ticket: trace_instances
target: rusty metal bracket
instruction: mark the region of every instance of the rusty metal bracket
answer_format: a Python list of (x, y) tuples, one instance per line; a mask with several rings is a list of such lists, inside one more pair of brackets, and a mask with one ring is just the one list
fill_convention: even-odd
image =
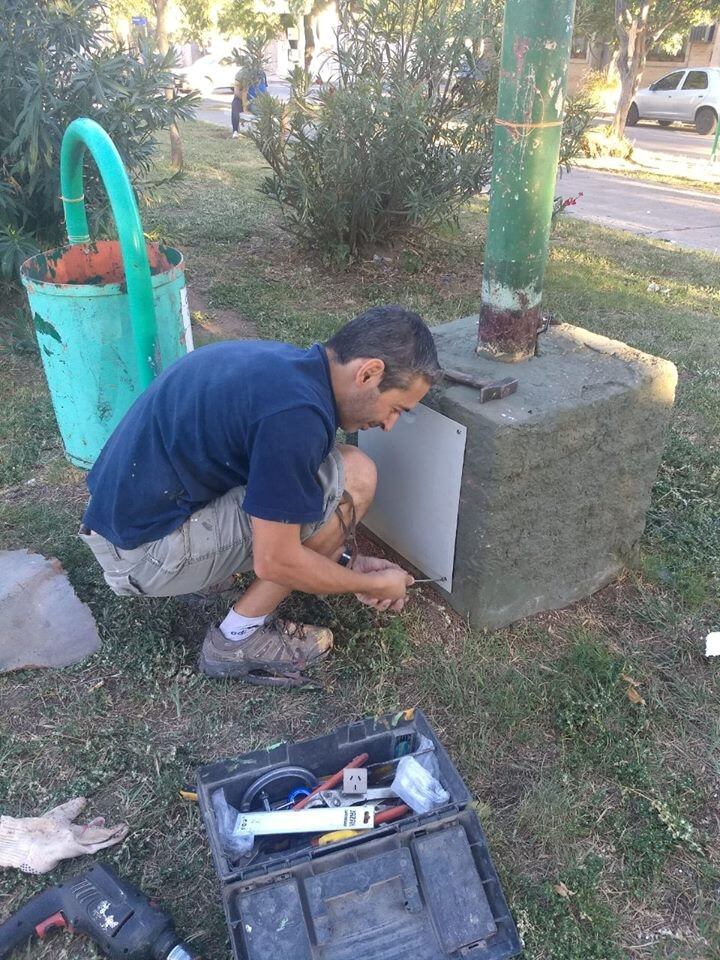
[(549, 327), (558, 325), (561, 323), (556, 318), (554, 313), (549, 313), (542, 316), (540, 325), (537, 330), (537, 336), (546, 333)]
[(516, 392), (518, 387), (518, 382), (516, 378), (508, 377), (495, 381), (479, 379), (463, 372), (451, 369), (444, 369), (444, 376), (446, 380), (464, 385), (478, 390), (480, 403), (504, 398)]

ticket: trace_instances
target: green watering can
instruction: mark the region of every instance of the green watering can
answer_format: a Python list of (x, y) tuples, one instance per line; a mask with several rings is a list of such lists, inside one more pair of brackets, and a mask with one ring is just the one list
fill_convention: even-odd
[[(69, 245), (30, 258), (21, 266), (21, 279), (26, 289), (52, 401), (67, 457), (75, 466), (90, 469), (116, 425), (140, 393), (161, 370), (193, 348), (182, 254), (173, 248), (145, 241), (135, 197), (118, 151), (105, 131), (94, 121), (84, 118), (73, 121), (64, 134), (61, 151), (61, 186)], [(83, 164), (86, 150), (90, 151), (106, 188), (120, 241), (90, 241), (83, 192)]]

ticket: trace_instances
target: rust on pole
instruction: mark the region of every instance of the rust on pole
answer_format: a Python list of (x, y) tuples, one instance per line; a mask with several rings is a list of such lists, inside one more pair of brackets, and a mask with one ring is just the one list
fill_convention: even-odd
[(575, 0), (507, 0), (504, 22), (487, 237), (477, 351), (482, 355), (507, 362), (526, 360), (535, 354), (543, 279), (546, 264), (563, 118)]

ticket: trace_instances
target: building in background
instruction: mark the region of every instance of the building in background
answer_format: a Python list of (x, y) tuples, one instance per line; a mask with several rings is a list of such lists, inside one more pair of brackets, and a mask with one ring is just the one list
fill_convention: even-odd
[[(674, 69), (692, 67), (720, 66), (720, 31), (718, 23), (693, 27), (680, 50), (675, 55), (656, 49), (649, 52), (642, 75), (641, 86), (645, 87)], [(570, 94), (577, 92), (592, 62), (591, 54), (586, 39), (578, 36), (573, 38), (568, 87)]]

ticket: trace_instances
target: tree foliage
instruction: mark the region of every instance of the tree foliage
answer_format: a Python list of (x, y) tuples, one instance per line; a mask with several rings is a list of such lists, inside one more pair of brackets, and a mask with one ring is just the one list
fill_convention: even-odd
[(610, 42), (615, 40), (615, 29), (614, 6), (613, 0), (577, 0), (575, 9), (574, 32), (586, 38), (597, 38), (604, 41)]
[(212, 6), (209, 0), (179, 0), (178, 5), (182, 15), (182, 20), (179, 38), (181, 42), (196, 42), (203, 47), (211, 35), (214, 24), (214, 19)]
[[(56, 244), (62, 237), (62, 206), (59, 196), (59, 153), (64, 130), (72, 120), (83, 115), (98, 121), (113, 139), (134, 182), (141, 188), (152, 170), (156, 133), (174, 120), (191, 117), (195, 98), (190, 95), (167, 100), (164, 90), (172, 85), (173, 54), (161, 55), (146, 51), (136, 58), (111, 41), (105, 30), (105, 9), (95, 0), (4, 0), (0, 9), (0, 265), (5, 276), (13, 272), (19, 262), (37, 246)], [(105, 199), (91, 163), (86, 164), (86, 196)]]
[(280, 17), (276, 14), (260, 12), (256, 10), (256, 4), (251, 0), (231, 0), (218, 11), (218, 28), (224, 34), (239, 33), (245, 36), (252, 36), (268, 42), (279, 34), (281, 27)]
[(575, 32), (587, 38), (590, 44), (607, 44), (615, 50), (614, 63), (620, 78), (620, 92), (612, 128), (614, 137), (622, 139), (628, 110), (639, 85), (648, 55), (654, 47), (670, 52), (678, 52), (692, 26), (715, 21), (720, 15), (720, 0), (576, 0)]
[(459, 65), (467, 58), (464, 39), (477, 33), (476, 7), (457, 8), (448, 0), (363, 0), (355, 4), (343, 3), (334, 62), (338, 85), (323, 88), (316, 99), (308, 95), (308, 77), (299, 69), (293, 76), (293, 96), (288, 106), (266, 96), (257, 103), (258, 123), (252, 137), (273, 171), (263, 190), (284, 207), (288, 228), (311, 244), (317, 244), (341, 258), (355, 255), (362, 245), (386, 241), (412, 223), (430, 223), (455, 218), (460, 204), (487, 184), (490, 170), (489, 129), (492, 106), (483, 95), (483, 84), (477, 90), (454, 82)]
[(694, 25), (715, 20), (720, 14), (720, 0), (615, 0), (614, 9), (618, 49), (617, 66), (621, 82), (621, 91), (612, 127), (613, 134), (619, 138), (623, 135), (628, 111), (640, 81), (648, 53), (653, 47), (663, 42), (672, 42), (673, 34), (684, 34)]
[[(648, 39), (648, 49), (669, 44), (670, 49), (677, 48), (678, 41), (682, 41), (693, 26), (714, 21), (720, 14), (720, 3), (716, 0), (631, 0), (622, 3), (621, 17), (628, 28), (642, 21), (645, 9), (647, 11)], [(616, 5), (614, 0), (577, 0), (574, 29), (576, 33), (586, 37), (596, 36), (608, 42), (617, 43), (616, 24)]]

